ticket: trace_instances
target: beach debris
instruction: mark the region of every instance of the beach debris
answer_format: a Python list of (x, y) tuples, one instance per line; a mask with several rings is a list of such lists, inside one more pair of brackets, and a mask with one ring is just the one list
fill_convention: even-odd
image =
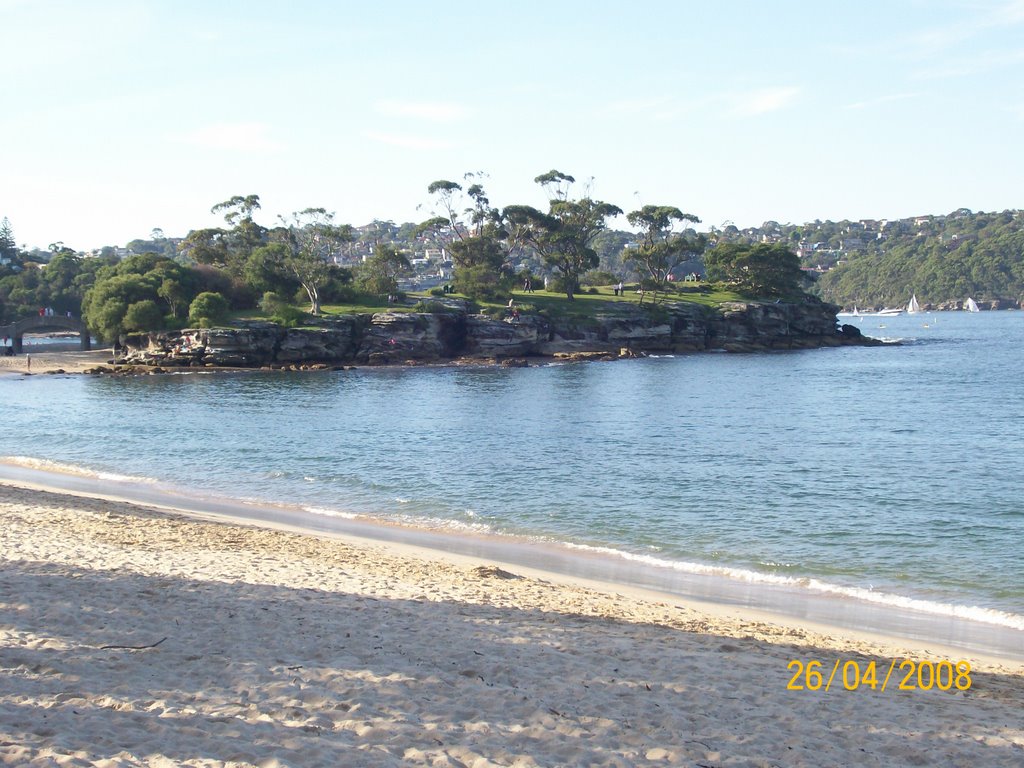
[(481, 578), (516, 579), (521, 579), (522, 577), (504, 570), (496, 566), (480, 566), (472, 569), (473, 574)]
[(128, 645), (106, 645), (99, 648), (101, 650), (144, 650), (154, 648), (160, 645), (169, 638), (165, 637), (152, 644), (138, 646)]

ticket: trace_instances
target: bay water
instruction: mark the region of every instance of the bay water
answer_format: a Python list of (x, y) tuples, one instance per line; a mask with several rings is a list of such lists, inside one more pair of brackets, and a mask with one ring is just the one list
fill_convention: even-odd
[[(470, 551), (482, 541), (517, 556), (596, 576), (711, 599), (737, 602), (826, 619), (837, 606), (854, 607), (850, 624), (864, 624), (864, 606), (905, 615), (904, 634), (934, 635), (937, 621), (951, 622), (943, 639), (1014, 655), (1015, 644), (1024, 654), (1024, 314), (1019, 311), (842, 318), (890, 345), (760, 354), (705, 353), (586, 364), (550, 364), (521, 369), (449, 366), (310, 372), (195, 373), (124, 378), (0, 375), (0, 477), (79, 478), (204, 507), (223, 502), (231, 515), (257, 509), (287, 512), (289, 522), (324, 531), (354, 520), (387, 523), (382, 530), (427, 531), (451, 548)], [(913, 630), (917, 616), (933, 618), (927, 629)]]

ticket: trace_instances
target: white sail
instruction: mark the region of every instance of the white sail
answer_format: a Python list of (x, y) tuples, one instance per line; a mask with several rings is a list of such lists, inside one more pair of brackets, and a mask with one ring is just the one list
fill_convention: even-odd
[(980, 312), (980, 308), (973, 298), (968, 297), (964, 304), (964, 310), (968, 312)]
[(917, 313), (921, 311), (920, 307), (915, 294), (911, 297), (910, 301), (907, 306), (906, 311), (909, 313)]

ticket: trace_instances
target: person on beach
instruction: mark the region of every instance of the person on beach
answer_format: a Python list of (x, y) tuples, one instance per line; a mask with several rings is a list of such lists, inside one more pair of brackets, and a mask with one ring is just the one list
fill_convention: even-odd
[(30, 355), (26, 355), (26, 361), (27, 371), (30, 372), (31, 370), (31, 357)]

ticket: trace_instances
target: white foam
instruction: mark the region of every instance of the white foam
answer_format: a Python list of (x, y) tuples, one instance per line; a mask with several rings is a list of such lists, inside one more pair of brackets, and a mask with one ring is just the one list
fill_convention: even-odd
[(810, 577), (798, 577), (756, 572), (752, 570), (681, 561), (674, 561), (626, 552), (612, 548), (568, 543), (567, 548), (588, 551), (646, 565), (700, 575), (718, 576), (749, 583), (801, 588), (824, 594), (830, 594), (882, 605), (912, 610), (924, 613), (963, 619), (1020, 630), (1024, 630), (1024, 615), (976, 606), (951, 604), (894, 594), (861, 587), (850, 587), (831, 583)]
[(21, 456), (6, 456), (0, 458), (2, 462), (16, 466), (59, 474), (103, 480), (121, 483), (144, 484), (154, 484), (159, 481), (153, 478), (132, 476), (98, 470), (94, 470), (77, 465), (58, 462), (52, 460)]
[(353, 520), (358, 519), (360, 515), (353, 513), (328, 508), (318, 507), (309, 507), (305, 506), (301, 509), (308, 513), (325, 516)]
[(389, 519), (406, 526), (419, 529), (449, 531), (459, 533), (490, 534), (494, 532), (489, 525), (482, 523), (471, 523), (435, 517), (423, 517), (408, 515), (400, 515)]

